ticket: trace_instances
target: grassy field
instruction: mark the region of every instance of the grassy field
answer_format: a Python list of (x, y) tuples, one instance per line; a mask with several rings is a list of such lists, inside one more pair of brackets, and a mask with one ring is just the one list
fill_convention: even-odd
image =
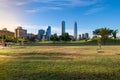
[(0, 80), (120, 80), (120, 46), (103, 46), (101, 51), (98, 48), (98, 46), (17, 46), (15, 47), (0, 49)]

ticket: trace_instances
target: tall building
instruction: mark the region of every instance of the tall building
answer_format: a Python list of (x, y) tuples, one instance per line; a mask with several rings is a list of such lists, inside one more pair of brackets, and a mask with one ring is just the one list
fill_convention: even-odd
[(65, 21), (62, 21), (62, 34), (65, 33)]
[(82, 38), (81, 33), (79, 36), (79, 40), (83, 39)]
[(76, 41), (77, 39), (77, 22), (75, 22), (74, 27), (74, 37)]
[(89, 38), (89, 34), (87, 33), (85, 33), (85, 39)]
[(43, 39), (44, 33), (45, 35), (45, 30), (41, 29), (38, 31), (38, 37), (40, 40)]
[(88, 33), (84, 33), (83, 35), (82, 33), (81, 39), (88, 39), (89, 38), (89, 34)]
[(15, 38), (25, 38), (26, 40), (27, 36), (27, 30), (23, 29), (21, 28), (23, 27), (18, 26), (15, 30), (15, 36), (14, 34)]
[(82, 39), (85, 39), (85, 34), (82, 34)]
[(51, 32), (51, 26), (48, 26), (46, 33), (46, 39), (49, 40), (50, 40)]

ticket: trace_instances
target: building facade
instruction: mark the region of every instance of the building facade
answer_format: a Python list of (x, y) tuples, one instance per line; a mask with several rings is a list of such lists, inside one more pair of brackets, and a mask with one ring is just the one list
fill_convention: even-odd
[(75, 22), (74, 25), (74, 39), (77, 40), (77, 22)]
[(48, 26), (46, 33), (46, 39), (49, 40), (50, 40), (51, 34), (51, 26)]
[(41, 29), (38, 31), (38, 39), (42, 40), (44, 36), (45, 32), (45, 30)]
[(62, 21), (62, 34), (66, 33), (65, 32), (65, 21)]
[(23, 28), (19, 26), (19, 28), (18, 26), (15, 30), (15, 33), (14, 34), (15, 38), (22, 38), (26, 39), (27, 37), (27, 30), (23, 29), (21, 29)]

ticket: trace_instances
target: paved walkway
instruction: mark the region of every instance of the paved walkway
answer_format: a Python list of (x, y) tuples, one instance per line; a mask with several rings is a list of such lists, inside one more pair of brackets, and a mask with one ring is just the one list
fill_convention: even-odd
[(0, 44), (0, 49), (3, 48), (5, 48), (1, 45)]

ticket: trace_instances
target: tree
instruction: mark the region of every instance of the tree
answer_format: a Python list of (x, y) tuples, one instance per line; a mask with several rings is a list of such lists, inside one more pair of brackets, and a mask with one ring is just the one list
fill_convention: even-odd
[(114, 39), (118, 38), (117, 37), (118, 30), (113, 30), (112, 33)]
[(105, 45), (106, 43), (107, 38), (108, 40), (109, 35), (111, 35), (113, 30), (111, 30), (108, 28), (98, 28), (100, 29), (95, 29), (97, 30), (93, 31), (93, 34), (101, 37), (101, 39), (104, 43)]
[(68, 33), (63, 33), (60, 37), (59, 35), (59, 39), (63, 41), (70, 41), (71, 39)]
[(50, 40), (53, 41), (59, 41), (59, 36), (58, 38), (57, 34), (53, 34), (52, 36), (51, 34)]

